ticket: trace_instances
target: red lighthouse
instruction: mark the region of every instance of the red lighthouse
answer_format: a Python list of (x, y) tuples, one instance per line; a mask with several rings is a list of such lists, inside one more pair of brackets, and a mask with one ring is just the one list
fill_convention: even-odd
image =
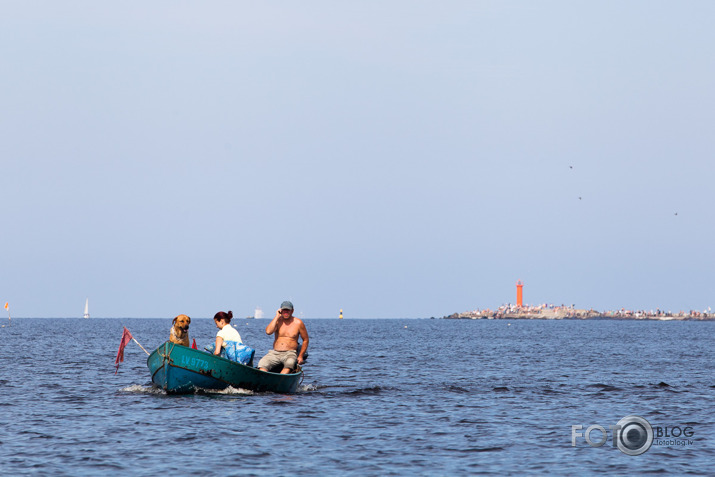
[(519, 279), (516, 283), (517, 292), (516, 299), (516, 305), (521, 308), (523, 305), (523, 282)]

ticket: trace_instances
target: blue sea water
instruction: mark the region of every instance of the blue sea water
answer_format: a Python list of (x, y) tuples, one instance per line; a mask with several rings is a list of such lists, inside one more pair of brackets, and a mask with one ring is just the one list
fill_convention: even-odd
[[(447, 320), (386, 319), (378, 320), (305, 320), (311, 338), (306, 377), (297, 394), (253, 393), (239, 389), (170, 397), (151, 385), (144, 351), (131, 342), (116, 376), (113, 365), (124, 325), (149, 352), (168, 338), (171, 319), (17, 319), (0, 330), (0, 472), (4, 475), (159, 475), (166, 472), (182, 475), (361, 475), (596, 474), (628, 475), (648, 473), (711, 475), (715, 466), (715, 381), (715, 322)], [(657, 440), (646, 453), (630, 456), (613, 446), (609, 427), (630, 414), (643, 417), (655, 428), (671, 433), (690, 428), (692, 436)], [(268, 320), (234, 319), (233, 324), (259, 357), (271, 347), (271, 338), (263, 333)], [(572, 426), (602, 425), (610, 439), (601, 447), (591, 447), (582, 436), (572, 445)], [(211, 319), (194, 319), (189, 332), (201, 347), (212, 342), (217, 331)], [(600, 440), (599, 430), (592, 432), (592, 441)]]

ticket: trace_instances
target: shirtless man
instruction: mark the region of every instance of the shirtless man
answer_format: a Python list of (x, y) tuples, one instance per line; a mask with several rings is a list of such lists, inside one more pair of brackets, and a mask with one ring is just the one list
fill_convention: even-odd
[[(293, 315), (294, 308), (290, 301), (284, 301), (275, 316), (266, 328), (266, 334), (274, 334), (274, 340), (273, 349), (259, 361), (258, 368), (263, 371), (268, 371), (279, 365), (283, 366), (281, 374), (291, 373), (297, 364), (304, 364), (304, 358), (309, 342), (309, 337), (304, 323)], [(297, 352), (299, 335), (303, 340), (299, 353)]]

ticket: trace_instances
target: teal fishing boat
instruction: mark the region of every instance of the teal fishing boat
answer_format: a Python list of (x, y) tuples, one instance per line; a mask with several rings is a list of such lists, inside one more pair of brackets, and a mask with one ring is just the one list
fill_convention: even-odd
[(229, 386), (256, 391), (266, 391), (280, 393), (295, 393), (303, 377), (302, 371), (292, 374), (282, 374), (262, 371), (256, 368), (238, 363), (206, 352), (180, 345), (167, 341), (156, 349), (147, 359), (147, 365), (150, 371), (153, 383), (171, 394), (180, 394), (191, 393), (198, 389), (217, 390), (225, 389)]

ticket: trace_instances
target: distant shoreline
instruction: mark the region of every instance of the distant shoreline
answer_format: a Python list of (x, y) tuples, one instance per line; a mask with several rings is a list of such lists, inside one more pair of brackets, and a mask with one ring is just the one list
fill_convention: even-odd
[(552, 320), (632, 320), (655, 321), (706, 321), (715, 320), (715, 313), (710, 313), (694, 311), (673, 313), (660, 311), (654, 312), (619, 310), (615, 311), (601, 312), (594, 310), (577, 309), (570, 307), (525, 307), (521, 308), (505, 305), (496, 310), (477, 310), (452, 314), (442, 317), (442, 319), (511, 319), (516, 320), (529, 319)]

